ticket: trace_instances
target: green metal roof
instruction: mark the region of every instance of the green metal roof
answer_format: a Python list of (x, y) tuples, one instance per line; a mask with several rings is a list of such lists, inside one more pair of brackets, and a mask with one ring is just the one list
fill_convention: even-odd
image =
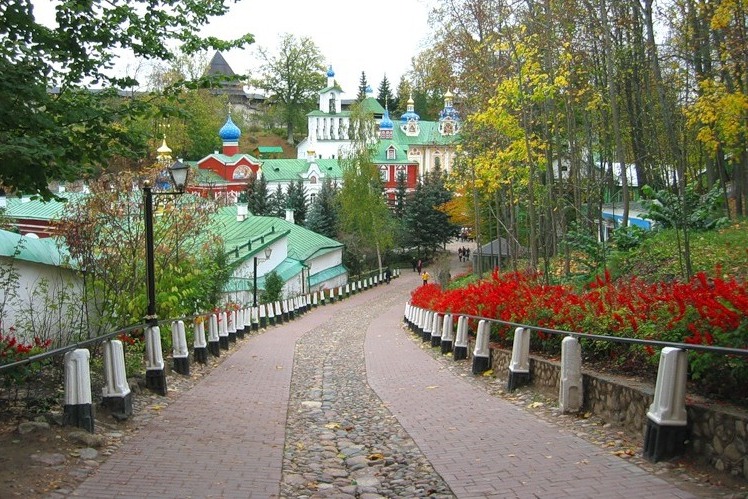
[(282, 153), (284, 149), (280, 146), (258, 146), (257, 148), (260, 153)]
[(386, 112), (384, 108), (374, 97), (367, 97), (360, 103), (364, 111), (376, 115), (382, 115)]
[[(301, 174), (307, 172), (310, 166), (310, 161), (306, 159), (269, 159), (263, 161), (261, 169), (263, 177), (269, 182), (294, 182), (301, 179)], [(337, 159), (315, 159), (312, 162), (317, 164), (320, 170), (327, 178), (338, 179), (342, 179), (342, 170)]]
[(59, 201), (53, 200), (45, 201), (32, 199), (24, 200), (17, 198), (8, 198), (5, 213), (7, 217), (15, 219), (55, 220), (61, 217), (68, 203), (74, 203), (88, 195), (81, 193), (64, 193), (60, 195), (65, 198), (65, 201)]
[[(409, 164), (414, 162), (407, 159), (407, 147), (392, 140), (388, 139), (381, 139), (377, 144), (377, 148), (373, 160), (374, 164), (379, 164), (383, 163), (388, 164)], [(387, 151), (391, 146), (395, 146), (396, 154), (395, 159), (387, 159)]]
[(459, 134), (443, 136), (439, 133), (438, 126), (438, 122), (426, 121), (419, 121), (420, 132), (418, 136), (407, 136), (400, 128), (397, 121), (393, 131), (393, 139), (397, 144), (418, 146), (419, 145), (455, 145), (459, 143), (461, 139)]
[(194, 185), (220, 185), (227, 184), (228, 181), (210, 169), (202, 169), (197, 166), (197, 162), (189, 162), (190, 169), (190, 183)]
[[(256, 254), (261, 254), (262, 250), (272, 242), (283, 236), (288, 236), (288, 258), (303, 262), (309, 259), (342, 247), (342, 243), (280, 218), (273, 217), (249, 215), (244, 221), (237, 221), (236, 217), (237, 209), (235, 204), (221, 208), (214, 217), (214, 228), (224, 239), (224, 247), (232, 263), (244, 260)], [(238, 257), (235, 252), (235, 248), (240, 248)], [(251, 249), (246, 246), (251, 239)], [(264, 235), (264, 242), (257, 240)]]
[(60, 267), (67, 256), (67, 251), (62, 247), (58, 245), (57, 241), (53, 238), (45, 238), (39, 239), (26, 237), (6, 230), (0, 230), (0, 256), (16, 258), (17, 259), (40, 264)]
[(321, 283), (338, 276), (346, 273), (347, 269), (341, 264), (334, 267), (329, 268), (315, 274), (309, 277), (309, 286), (311, 287), (319, 285)]

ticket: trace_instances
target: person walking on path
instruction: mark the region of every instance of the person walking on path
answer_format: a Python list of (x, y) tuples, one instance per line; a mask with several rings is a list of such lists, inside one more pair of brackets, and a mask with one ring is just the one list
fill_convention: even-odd
[(417, 263), (417, 271), (420, 275), (422, 273), (423, 265), (422, 261), (420, 258)]
[(427, 285), (429, 280), (430, 276), (428, 272), (424, 270), (422, 274), (421, 275), (423, 286)]

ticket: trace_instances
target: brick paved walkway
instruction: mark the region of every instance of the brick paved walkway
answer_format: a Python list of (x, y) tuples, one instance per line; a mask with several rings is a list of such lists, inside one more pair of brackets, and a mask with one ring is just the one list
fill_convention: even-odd
[[(692, 497), (624, 460), (609, 455), (598, 448), (537, 419), (508, 402), (490, 396), (453, 375), (416, 346), (401, 325), (404, 306), (410, 291), (421, 282), (416, 274), (405, 270), (402, 277), (336, 304), (318, 308), (296, 320), (251, 338), (195, 387), (167, 406), (158, 417), (132, 437), (74, 492), (76, 496), (91, 498), (195, 497), (262, 498), (278, 496), (284, 445), (284, 435), (295, 342), (334, 316), (347, 313), (353, 320), (350, 327), (366, 328), (366, 368), (369, 382), (459, 498), (560, 497)], [(356, 324), (356, 309), (365, 305), (382, 293), (398, 293), (403, 299), (367, 324)]]

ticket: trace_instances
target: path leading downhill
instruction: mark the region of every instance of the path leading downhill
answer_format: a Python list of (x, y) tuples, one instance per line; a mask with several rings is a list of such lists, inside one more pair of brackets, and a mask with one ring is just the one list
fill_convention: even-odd
[(542, 420), (503, 399), (496, 398), (450, 371), (421, 348), (402, 324), (403, 309), (411, 290), (421, 282), (416, 274), (404, 268), (401, 278), (320, 308), (249, 339), (192, 389), (182, 395), (129, 440), (74, 492), (73, 496), (92, 498), (204, 498), (344, 497), (536, 498), (572, 497), (579, 498), (638, 497), (683, 498), (694, 496), (636, 466)]

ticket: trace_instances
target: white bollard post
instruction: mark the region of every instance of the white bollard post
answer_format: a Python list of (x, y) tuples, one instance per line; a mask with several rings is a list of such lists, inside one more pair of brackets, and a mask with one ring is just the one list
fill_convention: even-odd
[(218, 328), (219, 342), (221, 349), (229, 349), (228, 323), (228, 315), (226, 311), (222, 311), (219, 316)]
[(63, 425), (71, 425), (86, 429), (90, 432), (94, 433), (94, 421), (92, 403), (90, 373), (89, 362), (90, 354), (87, 349), (77, 349), (64, 354), (64, 402)]
[(245, 308), (239, 308), (236, 312), (236, 321), (235, 325), (236, 329), (236, 339), (243, 339), (245, 331), (246, 313), (247, 312)]
[(583, 401), (583, 383), (581, 369), (581, 346), (578, 340), (571, 336), (567, 336), (562, 340), (561, 353), (561, 368), (560, 377), (559, 406), (562, 413), (577, 412), (582, 409)]
[(332, 287), (329, 291), (329, 301), (330, 303), (334, 303), (335, 301), (335, 297), (334, 290)]
[(274, 304), (272, 303), (267, 303), (266, 306), (267, 312), (267, 316), (268, 324), (271, 325), (275, 325), (276, 323), (276, 319), (274, 309)]
[(229, 310), (226, 314), (227, 319), (226, 328), (229, 343), (235, 343), (237, 338), (236, 319), (236, 310)]
[(160, 332), (160, 328), (157, 324), (156, 326), (147, 326), (145, 330), (146, 354), (146, 387), (162, 395), (166, 395), (167, 391), (167, 387), (165, 374)]
[(338, 289), (338, 300), (342, 300), (344, 298), (343, 291), (343, 286), (339, 286)]
[(424, 310), (422, 325), (422, 341), (426, 342), (430, 341), (433, 323), (433, 315), (432, 317), (433, 312), (429, 310)]
[(277, 324), (282, 324), (284, 321), (285, 317), (284, 317), (280, 300), (276, 300), (274, 303), (274, 315), (276, 323)]
[(194, 336), (193, 343), (193, 349), (195, 361), (203, 364), (207, 363), (208, 353), (205, 332), (205, 322), (206, 318), (203, 316), (195, 318), (193, 325), (193, 332)]
[(440, 347), (441, 343), (442, 327), (442, 322), (443, 318), (441, 314), (435, 311), (432, 319), (431, 344), (432, 347)]
[(259, 319), (260, 311), (260, 307), (253, 306), (250, 313), (251, 329), (253, 331), (259, 331), (260, 317)]
[(171, 325), (173, 353), (174, 369), (178, 374), (189, 375), (190, 373), (189, 362), (189, 354), (184, 326), (184, 322), (180, 320), (178, 321), (173, 321)]
[(209, 318), (208, 327), (208, 349), (211, 354), (216, 357), (220, 357), (220, 340), (219, 333), (218, 318), (217, 314), (211, 314)]
[(671, 347), (664, 347), (661, 352), (653, 401), (648, 410), (643, 452), (643, 456), (653, 462), (674, 457), (684, 452), (689, 435), (687, 425), (687, 413), (685, 403), (685, 396), (688, 366), (687, 351)]
[(350, 297), (351, 294), (350, 283), (346, 283), (345, 288), (345, 295), (346, 297)]
[(453, 356), (454, 360), (463, 360), (468, 358), (468, 337), (467, 318), (464, 316), (459, 316), (455, 341), (453, 351)]
[(319, 292), (315, 291), (312, 294), (312, 307), (316, 307), (315, 308), (319, 306), (319, 302), (318, 293)]
[(447, 354), (452, 352), (454, 338), (453, 323), (453, 319), (452, 314), (444, 314), (441, 341), (441, 354)]
[(531, 333), (530, 329), (517, 327), (514, 334), (512, 355), (509, 367), (509, 375), (507, 391), (513, 391), (517, 388), (530, 382), (531, 377), (530, 373), (529, 358), (530, 335)]
[(472, 374), (480, 374), (490, 369), (491, 363), (491, 354), (489, 346), (490, 334), (490, 324), (485, 320), (480, 320), (479, 323), (476, 338), (476, 343), (473, 352)]
[(114, 339), (104, 342), (103, 346), (105, 383), (102, 389), (102, 405), (110, 410), (111, 414), (118, 420), (123, 420), (132, 415), (133, 411), (132, 398), (132, 394), (127, 381), (123, 345), (122, 341)]

